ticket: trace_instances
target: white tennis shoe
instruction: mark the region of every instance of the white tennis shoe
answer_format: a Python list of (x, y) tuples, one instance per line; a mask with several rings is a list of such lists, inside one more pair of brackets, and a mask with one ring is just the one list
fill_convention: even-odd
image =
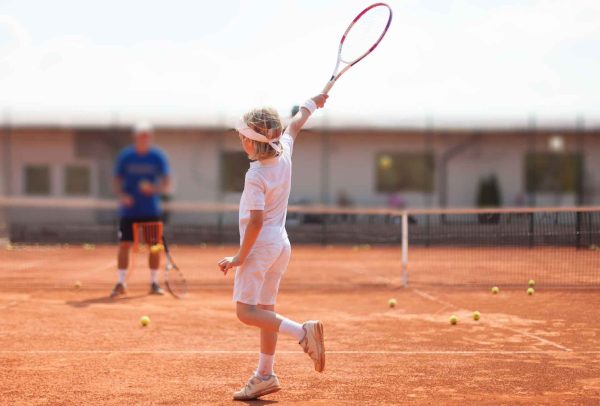
[(271, 375), (265, 379), (259, 376), (253, 375), (242, 389), (233, 394), (233, 400), (251, 400), (256, 399), (262, 396), (276, 392), (281, 389), (280, 383), (276, 375)]
[(303, 349), (309, 356), (313, 360), (315, 369), (318, 372), (322, 372), (325, 367), (325, 350), (324, 343), (323, 326), (320, 321), (308, 321), (303, 324), (303, 328), (305, 331), (305, 336), (299, 343)]

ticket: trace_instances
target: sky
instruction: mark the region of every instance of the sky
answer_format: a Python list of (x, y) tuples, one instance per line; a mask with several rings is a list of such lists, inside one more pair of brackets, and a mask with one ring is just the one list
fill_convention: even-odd
[[(127, 123), (142, 119), (169, 124), (227, 124), (251, 107), (270, 104), (283, 114), (323, 88), (334, 67), (339, 38), (352, 18), (372, 0), (221, 0), (217, 1), (153, 0), (0, 0), (0, 120), (15, 122), (96, 122)], [(331, 92), (327, 108), (317, 114), (322, 122), (397, 125), (431, 122), (526, 122), (533, 114), (540, 120), (570, 122), (583, 115), (587, 122), (600, 121), (600, 0), (391, 0), (394, 16), (389, 32), (377, 49), (342, 77)]]

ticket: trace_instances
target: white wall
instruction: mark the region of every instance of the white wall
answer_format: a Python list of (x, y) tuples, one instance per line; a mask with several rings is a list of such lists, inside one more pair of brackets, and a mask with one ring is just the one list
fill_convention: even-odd
[[(320, 204), (325, 191), (328, 203), (335, 204), (339, 192), (343, 189), (356, 205), (387, 205), (388, 195), (375, 191), (376, 159), (379, 153), (408, 152), (425, 152), (427, 148), (422, 132), (385, 133), (380, 131), (350, 132), (329, 132), (329, 150), (324, 150), (324, 135), (319, 131), (305, 131), (295, 143), (291, 202), (306, 201)], [(482, 135), (480, 140), (448, 162), (448, 207), (473, 207), (476, 203), (477, 188), (481, 177), (494, 173), (498, 177), (504, 205), (515, 205), (517, 196), (525, 193), (524, 166), (528, 145), (526, 136), (507, 133)], [(174, 177), (175, 200), (184, 201), (216, 202), (238, 203), (239, 193), (220, 193), (220, 151), (241, 151), (239, 140), (232, 131), (224, 135), (224, 131), (164, 129), (159, 131), (156, 141), (169, 155)], [(85, 163), (91, 166), (93, 197), (98, 189), (93, 158), (82, 160), (74, 156), (74, 137), (71, 130), (52, 130), (32, 129), (20, 130), (13, 135), (10, 175), (15, 195), (24, 193), (23, 169), (26, 164), (51, 164), (53, 183), (52, 196), (63, 196), (62, 171), (67, 163)], [(432, 141), (436, 160), (435, 193), (409, 192), (401, 193), (409, 207), (437, 206), (439, 201), (439, 160), (444, 152), (468, 139), (470, 132), (445, 132), (436, 134)], [(585, 159), (589, 204), (600, 204), (600, 137), (586, 136)], [(537, 198), (538, 205), (575, 204), (574, 195), (562, 195), (557, 203), (556, 196), (546, 196), (539, 194)], [(540, 135), (536, 149), (542, 152), (547, 146), (546, 140)], [(330, 159), (327, 170), (323, 163), (323, 155)], [(567, 151), (577, 146), (568, 141)], [(0, 158), (4, 145), (0, 142)], [(323, 179), (327, 173), (330, 180)]]
[[(448, 207), (477, 207), (477, 196), (479, 183), (482, 178), (491, 175), (495, 175), (498, 181), (503, 205), (508, 206), (514, 206), (517, 201), (517, 196), (521, 195), (525, 196), (524, 164), (527, 142), (523, 137), (509, 134), (500, 134), (496, 136), (483, 136), (468, 147), (448, 162)], [(449, 137), (446, 147), (450, 148), (452, 144), (460, 143), (465, 137)]]
[(163, 131), (158, 134), (156, 138), (157, 145), (167, 152), (173, 175), (173, 182), (174, 194), (178, 200), (192, 201), (197, 200), (213, 202), (217, 201), (218, 197), (219, 176), (218, 169), (219, 162), (218, 139), (220, 135), (207, 133), (193, 133), (178, 131)]
[(10, 168), (10, 176), (14, 195), (25, 195), (25, 187), (24, 170), (27, 165), (49, 165), (51, 173), (51, 191), (50, 196), (65, 196), (64, 189), (64, 176), (63, 172), (66, 165), (73, 164), (80, 164), (89, 166), (91, 171), (91, 197), (97, 196), (96, 165), (92, 159), (81, 159), (75, 156), (73, 133), (69, 130), (52, 130), (32, 129), (19, 131), (18, 135), (14, 134), (12, 138), (11, 149), (12, 162)]

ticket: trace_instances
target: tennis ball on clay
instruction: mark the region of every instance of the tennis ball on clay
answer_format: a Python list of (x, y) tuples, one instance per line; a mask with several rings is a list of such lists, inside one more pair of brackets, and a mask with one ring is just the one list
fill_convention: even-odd
[(5, 248), (6, 248), (6, 250), (10, 251), (14, 250), (15, 246), (14, 248), (14, 245), (13, 245), (9, 243), (10, 244), (7, 244)]
[(535, 285), (535, 281), (532, 279), (531, 278), (528, 282), (528, 286), (530, 287), (534, 287)]
[(449, 320), (450, 324), (455, 325), (458, 323), (458, 319), (457, 316), (453, 315), (449, 318)]
[(93, 250), (95, 249), (95, 245), (93, 244), (89, 244), (85, 243), (87, 244), (83, 244), (83, 248), (86, 250)]
[(498, 287), (494, 286), (493, 288), (492, 286), (491, 292), (494, 294), (498, 294), (500, 290), (499, 289)]
[(480, 312), (478, 311), (474, 311), (473, 315), (473, 319), (476, 321), (478, 321), (480, 318)]
[(80, 289), (82, 285), (80, 281), (76, 281), (74, 284), (74, 286), (76, 289)]
[(390, 308), (395, 308), (395, 307), (397, 303), (396, 299), (392, 298), (388, 300), (388, 304)]
[(150, 252), (154, 254), (159, 253), (163, 250), (163, 245), (161, 244), (154, 244), (156, 245), (152, 245), (150, 249)]
[(145, 327), (146, 326), (150, 323), (150, 318), (147, 316), (142, 316), (139, 321), (141, 325)]
[(527, 294), (530, 296), (534, 294), (534, 289), (531, 287), (527, 289)]

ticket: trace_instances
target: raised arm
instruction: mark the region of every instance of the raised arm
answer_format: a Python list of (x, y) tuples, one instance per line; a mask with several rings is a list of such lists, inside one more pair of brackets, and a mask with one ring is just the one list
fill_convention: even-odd
[(295, 139), (305, 124), (312, 113), (307, 105), (314, 103), (314, 108), (322, 108), (324, 105), (329, 95), (324, 94), (320, 94), (313, 97), (305, 102), (305, 104), (301, 106), (299, 111), (293, 118), (288, 127), (287, 132)]

